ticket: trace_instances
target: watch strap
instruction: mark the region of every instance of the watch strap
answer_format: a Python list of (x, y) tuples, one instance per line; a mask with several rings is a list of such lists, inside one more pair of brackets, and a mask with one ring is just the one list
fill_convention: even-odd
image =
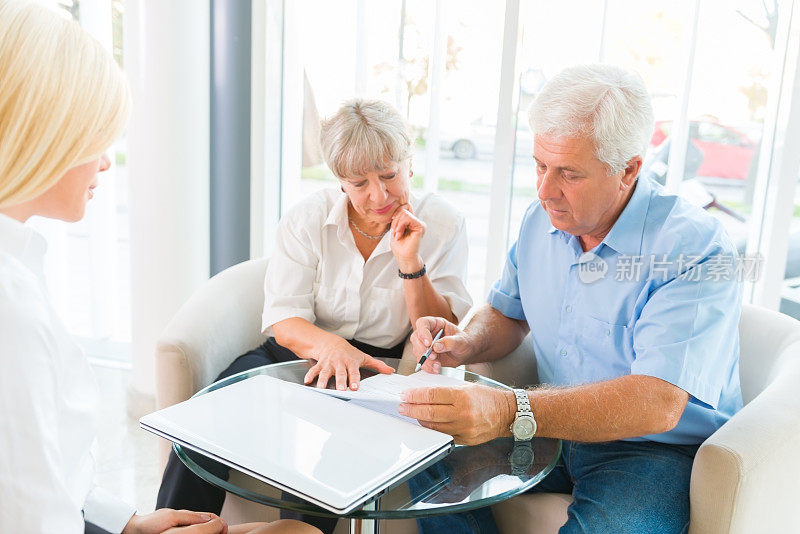
[(423, 264), (422, 268), (418, 271), (413, 273), (404, 273), (398, 269), (398, 276), (402, 279), (415, 279), (420, 278), (426, 274), (426, 265)]
[(531, 411), (530, 401), (526, 391), (523, 389), (513, 389), (516, 398), (517, 406), (517, 416), (527, 414), (532, 415), (532, 409)]

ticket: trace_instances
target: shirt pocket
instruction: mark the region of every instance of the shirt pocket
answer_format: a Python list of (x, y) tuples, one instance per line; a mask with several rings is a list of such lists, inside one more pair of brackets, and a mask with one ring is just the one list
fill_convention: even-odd
[(313, 283), (314, 303), (314, 314), (316, 318), (316, 326), (328, 331), (335, 330), (341, 327), (345, 321), (346, 299), (345, 289)]
[(630, 368), (634, 358), (632, 338), (632, 329), (627, 326), (612, 323), (586, 315), (583, 319), (583, 324), (580, 349), (583, 356), (584, 364), (593, 369), (592, 375), (595, 380), (608, 379), (630, 374)]

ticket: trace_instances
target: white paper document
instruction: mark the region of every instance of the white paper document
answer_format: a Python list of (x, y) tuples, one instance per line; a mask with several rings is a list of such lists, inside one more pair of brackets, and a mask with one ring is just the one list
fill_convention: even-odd
[(358, 390), (313, 389), (321, 393), (340, 398), (349, 400), (353, 403), (375, 411), (403, 419), (418, 424), (417, 420), (398, 414), (398, 407), (402, 403), (401, 394), (404, 390), (429, 387), (462, 387), (468, 385), (466, 381), (453, 377), (421, 371), (407, 376), (396, 374), (379, 374), (362, 380)]

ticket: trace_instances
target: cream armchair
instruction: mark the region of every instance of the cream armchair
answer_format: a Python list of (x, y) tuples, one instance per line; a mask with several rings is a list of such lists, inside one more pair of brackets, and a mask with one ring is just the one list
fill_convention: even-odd
[[(705, 534), (771, 532), (800, 532), (800, 522), (793, 507), (800, 503), (800, 409), (800, 322), (780, 313), (750, 305), (744, 305), (739, 327), (740, 347), (740, 376), (745, 407), (701, 445), (693, 465), (690, 492), (690, 533)], [(493, 507), (501, 532), (536, 534), (556, 531), (567, 519), (566, 511), (572, 496), (559, 494), (531, 494), (517, 497)], [(522, 362), (502, 361), (498, 364), (470, 366), (472, 371), (490, 375), (501, 382), (523, 386), (531, 383), (529, 375), (520, 380), (518, 370), (529, 368)], [(531, 349), (524, 361), (532, 361), (534, 355)]]
[[(700, 449), (694, 464), (691, 483), (691, 533), (791, 532), (800, 530), (792, 506), (800, 500), (800, 454), (800, 396), (796, 392), (800, 379), (800, 323), (782, 314), (751, 306), (745, 306), (740, 324), (741, 359), (740, 370), (745, 408), (707, 440)], [(225, 270), (208, 281), (186, 302), (166, 328), (157, 345), (156, 361), (157, 407), (162, 408), (184, 400), (209, 383), (237, 356), (264, 342), (260, 321), (266, 260), (251, 260)], [(566, 519), (566, 509), (572, 497), (559, 494), (520, 495), (493, 508), (502, 533), (553, 533)], [(537, 380), (532, 345), (528, 337), (516, 351), (496, 363), (471, 366), (472, 370), (506, 383), (521, 386), (535, 384)], [(222, 516), (233, 522), (277, 519), (276, 511), (228, 494)], [(383, 529), (393, 534), (416, 532), (414, 520), (384, 522)], [(401, 364), (404, 369), (415, 364), (407, 346)], [(170, 448), (165, 441), (161, 451), (162, 466)], [(347, 524), (340, 521), (338, 531), (343, 531)]]

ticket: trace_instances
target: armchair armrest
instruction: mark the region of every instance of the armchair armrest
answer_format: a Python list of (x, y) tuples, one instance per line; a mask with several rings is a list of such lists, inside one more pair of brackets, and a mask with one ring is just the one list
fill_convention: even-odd
[[(534, 385), (539, 383), (536, 361), (531, 337), (529, 333), (517, 348), (502, 358), (494, 361), (467, 365), (467, 370), (487, 377), (510, 386), (522, 388)], [(467, 313), (458, 325), (463, 330), (469, 323), (480, 306), (474, 306)]]
[(700, 448), (693, 465), (690, 494), (691, 506), (691, 533), (713, 533), (788, 532), (798, 529), (794, 508), (800, 500), (800, 486), (795, 478), (800, 468), (800, 398), (797, 394), (797, 386), (800, 382), (800, 343), (796, 342), (785, 349), (773, 372), (772, 380), (763, 391), (710, 437)]
[(531, 336), (527, 335), (519, 346), (514, 351), (496, 361), (466, 365), (467, 370), (486, 376), (509, 386), (523, 388), (535, 385), (539, 383), (535, 357)]

